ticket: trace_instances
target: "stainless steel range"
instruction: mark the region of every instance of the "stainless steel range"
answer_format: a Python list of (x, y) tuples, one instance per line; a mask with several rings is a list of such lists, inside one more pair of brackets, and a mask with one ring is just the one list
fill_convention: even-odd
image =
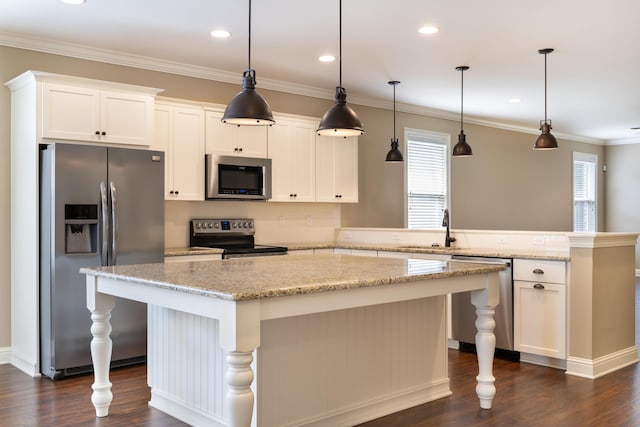
[(192, 219), (190, 222), (190, 247), (198, 247), (219, 248), (224, 250), (221, 258), (226, 259), (244, 257), (274, 255), (286, 255), (288, 248), (281, 246), (275, 246), (255, 245), (254, 237), (255, 233), (255, 228), (253, 219), (249, 218), (236, 218), (234, 219)]

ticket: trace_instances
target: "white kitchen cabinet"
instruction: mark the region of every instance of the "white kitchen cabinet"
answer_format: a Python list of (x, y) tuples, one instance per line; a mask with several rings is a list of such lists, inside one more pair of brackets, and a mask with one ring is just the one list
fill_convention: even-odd
[[(566, 293), (566, 263), (561, 261), (531, 260), (515, 259), (513, 264), (514, 290), (514, 332), (515, 350), (521, 352), (522, 361), (528, 361), (528, 354), (557, 359), (566, 359)], [(533, 363), (541, 363), (539, 359)]]
[(205, 114), (205, 123), (206, 153), (210, 154), (262, 158), (267, 158), (267, 130), (268, 126), (237, 126), (223, 123), (221, 120), (224, 111), (222, 110), (207, 110)]
[(268, 129), (268, 157), (272, 159), (272, 196), (270, 201), (300, 202), (315, 202), (315, 135), (318, 124), (317, 120), (309, 119), (308, 120), (287, 118), (276, 116), (276, 123)]
[(45, 81), (42, 85), (42, 124), (41, 137), (51, 139), (148, 146), (152, 140), (154, 99), (152, 95), (138, 93), (120, 92), (92, 87), (84, 87)]
[(354, 203), (358, 202), (358, 137), (336, 137), (316, 136), (316, 201), (329, 202)]
[(200, 108), (187, 105), (157, 103), (155, 110), (155, 136), (152, 148), (165, 152), (165, 200), (186, 200), (199, 201), (204, 200), (204, 111)]

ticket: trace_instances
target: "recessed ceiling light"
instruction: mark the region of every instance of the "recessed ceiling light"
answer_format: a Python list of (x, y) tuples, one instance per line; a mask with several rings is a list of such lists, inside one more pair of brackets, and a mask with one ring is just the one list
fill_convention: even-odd
[(428, 35), (434, 34), (438, 32), (439, 32), (439, 28), (436, 28), (438, 27), (427, 25), (429, 26), (424, 26), (420, 28), (419, 28), (418, 32), (421, 34)]
[(220, 29), (221, 30), (214, 30), (210, 33), (212, 37), (217, 38), (226, 38), (230, 37), (231, 33), (228, 31)]
[(331, 55), (323, 55), (318, 58), (320, 62), (331, 62), (335, 61), (335, 56)]
[(82, 4), (86, 2), (86, 0), (61, 0), (63, 3), (73, 5), (77, 5)]
[(510, 98), (509, 101), (509, 103), (519, 103), (522, 101), (518, 98)]

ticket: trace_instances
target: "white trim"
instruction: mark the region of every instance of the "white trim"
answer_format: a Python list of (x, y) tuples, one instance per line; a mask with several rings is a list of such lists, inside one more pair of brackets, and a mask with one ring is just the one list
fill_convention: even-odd
[[(143, 56), (135, 55), (49, 39), (44, 39), (0, 31), (0, 45), (81, 59), (137, 68), (240, 85), (241, 77), (239, 73), (231, 72), (185, 64)], [(335, 96), (334, 88), (326, 89), (275, 80), (260, 78), (260, 87), (266, 89), (287, 93), (333, 100)], [(400, 104), (396, 103), (396, 111), (455, 121), (459, 120), (459, 114), (410, 104)], [(465, 115), (465, 123), (478, 125), (510, 131), (525, 133), (535, 135), (540, 134), (537, 127), (528, 127), (476, 118)], [(349, 97), (350, 103), (371, 107), (392, 110), (393, 102), (350, 93)], [(607, 141), (600, 139), (554, 132), (557, 138), (598, 145), (607, 145)]]
[(633, 346), (595, 359), (587, 359), (575, 357), (568, 357), (566, 374), (591, 379), (595, 379), (607, 374), (638, 362), (638, 352), (637, 347)]
[(3, 364), (7, 364), (11, 362), (11, 347), (2, 347), (4, 348), (0, 348), (0, 365)]
[(566, 360), (545, 356), (522, 352), (520, 354), (520, 362), (523, 362), (557, 369), (566, 370)]
[(593, 177), (594, 183), (594, 223), (593, 225), (594, 229), (589, 231), (597, 231), (598, 225), (598, 208), (599, 204), (598, 197), (598, 178), (599, 176), (598, 171), (599, 169), (598, 156), (595, 154), (580, 152), (573, 152), (572, 161), (572, 194), (573, 210), (572, 208), (573, 216), (573, 230), (575, 231), (576, 226), (575, 222), (576, 214), (576, 162), (591, 163), (594, 167)]
[(11, 349), (11, 359), (10, 363), (15, 367), (29, 375), (33, 377), (37, 377), (40, 376), (39, 369), (39, 361), (30, 361), (25, 357), (17, 353), (15, 349)]
[(177, 419), (185, 422), (195, 427), (201, 426), (216, 427), (226, 427), (228, 424), (221, 420), (196, 409), (183, 405), (176, 401), (170, 398), (168, 398), (163, 394), (152, 389), (151, 392), (151, 398), (148, 404), (149, 406), (159, 410)]
[(639, 234), (637, 233), (570, 233), (568, 236), (571, 248), (600, 248), (611, 247), (636, 246)]

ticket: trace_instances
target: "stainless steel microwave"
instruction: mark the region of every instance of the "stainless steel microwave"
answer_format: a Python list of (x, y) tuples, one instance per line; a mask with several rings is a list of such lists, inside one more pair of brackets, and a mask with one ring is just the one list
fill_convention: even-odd
[(265, 200), (271, 198), (271, 187), (272, 183), (271, 170), (272, 159), (262, 158), (254, 158), (206, 154), (205, 161), (205, 199), (232, 199), (255, 200)]

